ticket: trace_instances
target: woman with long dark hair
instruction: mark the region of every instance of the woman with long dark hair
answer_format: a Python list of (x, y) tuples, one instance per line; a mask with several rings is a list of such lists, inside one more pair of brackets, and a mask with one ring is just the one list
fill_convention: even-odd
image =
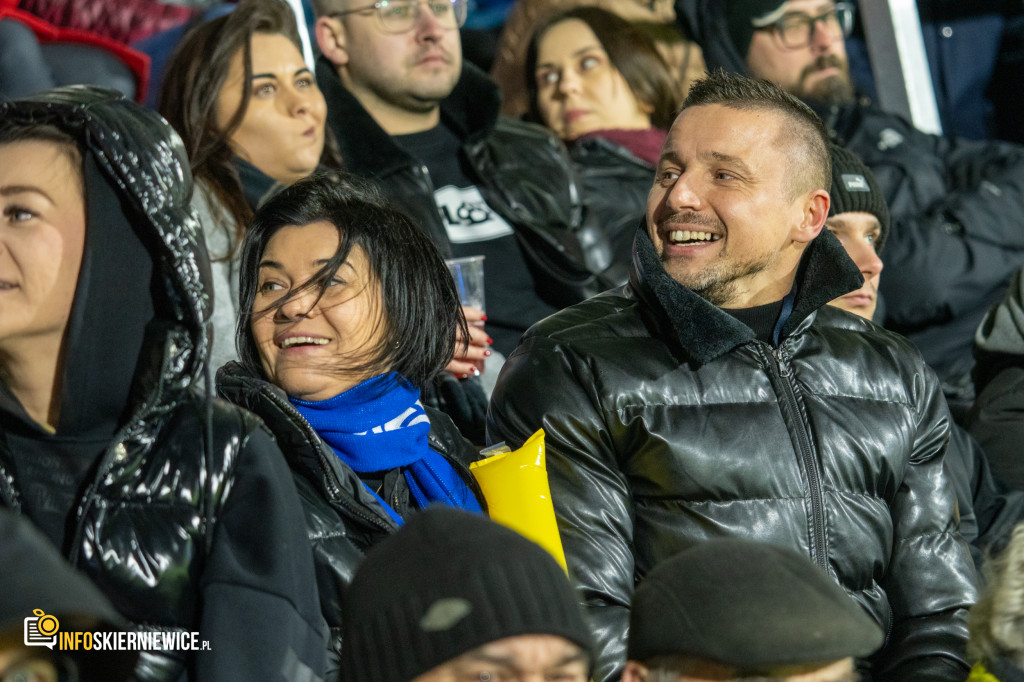
[(203, 226), (214, 269), (214, 342), (212, 361), (214, 368), (235, 357), (232, 335), (236, 313), (233, 303), (238, 299), (238, 249), (246, 226), (260, 202), (275, 191), (313, 173), (319, 166), (339, 167), (339, 159), (325, 127), (326, 104), (303, 57), (294, 15), (289, 5), (281, 0), (243, 0), (231, 13), (191, 29), (173, 55), (164, 75), (158, 109), (184, 140), (197, 186), (193, 202)]

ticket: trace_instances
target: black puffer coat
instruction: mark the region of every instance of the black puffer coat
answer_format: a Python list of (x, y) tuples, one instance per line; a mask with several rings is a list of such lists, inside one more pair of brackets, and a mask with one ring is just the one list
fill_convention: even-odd
[[(218, 371), (217, 388), (220, 395), (260, 416), (274, 434), (289, 464), (305, 513), (308, 536), (313, 549), (322, 612), (331, 630), (327, 679), (333, 679), (340, 649), (343, 613), (342, 597), (365, 551), (399, 527), (360, 481), (358, 475), (338, 457), (291, 404), (283, 390), (255, 376), (237, 362), (230, 362)], [(479, 454), (461, 435), (447, 416), (426, 406), (431, 425), (429, 436), (430, 447), (448, 460), (475, 494), (482, 507), (487, 508), (482, 492), (467, 467)]]
[(636, 582), (660, 561), (709, 537), (739, 536), (797, 549), (815, 561), (871, 613), (887, 633), (886, 645), (874, 667), (883, 680), (962, 680), (965, 676), (966, 611), (975, 599), (974, 570), (968, 548), (957, 532), (955, 499), (942, 467), (950, 419), (936, 379), (909, 342), (825, 303), (859, 286), (860, 278), (840, 243), (825, 230), (809, 247), (797, 278), (798, 294), (777, 348), (757, 340), (752, 330), (672, 280), (661, 265), (647, 232), (640, 228), (630, 284), (555, 314), (532, 328), (502, 369), (488, 416), (488, 437), (517, 446), (539, 427), (545, 428), (552, 495), (571, 575), (580, 590), (601, 648), (595, 680), (617, 679), (624, 662), (630, 600)]
[[(885, 303), (885, 327), (905, 335), (919, 347), (927, 363), (937, 372), (955, 410), (970, 405), (973, 334), (988, 307), (1001, 298), (1013, 273), (1024, 264), (1024, 146), (998, 141), (973, 141), (922, 133), (901, 117), (882, 111), (865, 98), (818, 110), (833, 140), (861, 157), (883, 186), (893, 222), (882, 258), (886, 267), (879, 289)], [(726, 3), (719, 0), (677, 0), (677, 14), (703, 48), (707, 66), (746, 74), (745, 60), (732, 44), (725, 26)]]
[(614, 266), (605, 273), (616, 285), (625, 283), (632, 258), (632, 247), (637, 217), (645, 213), (648, 195), (654, 182), (654, 167), (636, 156), (624, 147), (604, 138), (594, 137), (575, 141), (570, 147), (570, 154), (580, 179), (583, 199), (588, 214), (601, 225), (611, 244)]
[[(121, 614), (140, 631), (196, 631), (211, 644), (209, 652), (144, 651), (136, 671), (139, 680), (316, 679), (323, 670), (326, 634), (317, 607), (312, 556), (303, 538), (302, 512), (283, 457), (256, 417), (196, 387), (208, 353), (211, 301), (208, 293), (209, 265), (199, 225), (190, 209), (191, 176), (183, 145), (167, 122), (112, 91), (68, 87), (2, 106), (0, 117), (56, 126), (78, 140), (88, 168), (96, 168), (116, 194), (116, 203), (153, 260), (152, 301), (155, 314), (138, 343), (138, 359), (123, 352), (133, 340), (117, 324), (126, 293), (101, 301), (102, 319), (83, 319), (75, 311), (106, 277), (132, 281), (126, 273), (100, 272), (88, 241), (109, 227), (102, 221), (88, 223), (86, 252), (64, 350), (64, 386), (84, 386), (83, 392), (61, 398), (78, 404), (104, 403), (111, 388), (100, 375), (85, 383), (70, 379), (94, 369), (76, 361), (96, 352), (127, 370), (132, 381), (129, 404), (114, 408), (124, 414), (110, 442), (103, 444), (70, 516), (64, 552), (70, 563), (97, 584)], [(31, 442), (44, 453), (52, 438), (27, 417), (8, 392), (0, 410), (0, 504), (32, 517), (29, 490), (39, 482), (19, 477), (11, 444)], [(62, 436), (64, 409), (54, 439)], [(99, 197), (88, 194), (87, 207)]]

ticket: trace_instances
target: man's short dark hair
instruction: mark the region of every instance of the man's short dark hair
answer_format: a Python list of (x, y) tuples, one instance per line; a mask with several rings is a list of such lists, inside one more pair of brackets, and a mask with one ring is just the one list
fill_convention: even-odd
[(780, 146), (790, 149), (798, 145), (803, 147), (803, 154), (796, 154), (790, 165), (794, 179), (804, 182), (794, 182), (794, 195), (815, 189), (829, 190), (832, 183), (832, 173), (828, 134), (820, 118), (809, 106), (768, 80), (753, 78), (717, 69), (692, 85), (681, 109), (680, 114), (691, 107), (717, 104), (738, 110), (769, 110), (779, 112), (794, 125), (782, 127)]
[(259, 376), (264, 375), (251, 325), (255, 307), (259, 264), (272, 236), (284, 226), (304, 226), (323, 221), (337, 227), (340, 243), (333, 257), (304, 285), (300, 285), (270, 306), (276, 309), (311, 287), (322, 292), (357, 244), (365, 252), (372, 278), (381, 291), (381, 334), (377, 347), (366, 350), (342, 371), (396, 372), (420, 388), (445, 367), (451, 359), (456, 346), (456, 329), (461, 327), (463, 339), (469, 336), (454, 282), (438, 250), (425, 232), (388, 204), (375, 184), (340, 172), (320, 172), (299, 181), (274, 196), (257, 211), (242, 244), (240, 270), (240, 305), (236, 331), (236, 344), (242, 364)]

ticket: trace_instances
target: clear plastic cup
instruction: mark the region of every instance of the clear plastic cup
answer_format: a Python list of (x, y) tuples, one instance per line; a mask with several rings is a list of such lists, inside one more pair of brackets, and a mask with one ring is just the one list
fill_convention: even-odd
[(485, 312), (484, 279), (484, 255), (478, 255), (445, 260), (447, 264), (455, 283), (462, 306), (474, 307)]

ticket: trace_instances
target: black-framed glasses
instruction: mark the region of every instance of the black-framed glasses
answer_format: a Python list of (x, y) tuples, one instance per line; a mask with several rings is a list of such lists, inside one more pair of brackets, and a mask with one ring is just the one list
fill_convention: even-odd
[(777, 38), (782, 46), (787, 49), (800, 49), (809, 46), (812, 42), (816, 26), (820, 23), (833, 39), (840, 39), (849, 36), (852, 30), (854, 9), (849, 2), (837, 2), (830, 10), (817, 16), (811, 16), (802, 12), (788, 13), (777, 20), (763, 26), (755, 26), (759, 30), (771, 31)]
[(379, 0), (373, 4), (354, 9), (331, 13), (327, 16), (335, 18), (351, 14), (375, 11), (384, 32), (397, 34), (404, 33), (412, 29), (419, 19), (422, 6), (425, 4), (435, 19), (446, 29), (457, 29), (463, 26), (466, 20), (468, 11), (468, 0)]

